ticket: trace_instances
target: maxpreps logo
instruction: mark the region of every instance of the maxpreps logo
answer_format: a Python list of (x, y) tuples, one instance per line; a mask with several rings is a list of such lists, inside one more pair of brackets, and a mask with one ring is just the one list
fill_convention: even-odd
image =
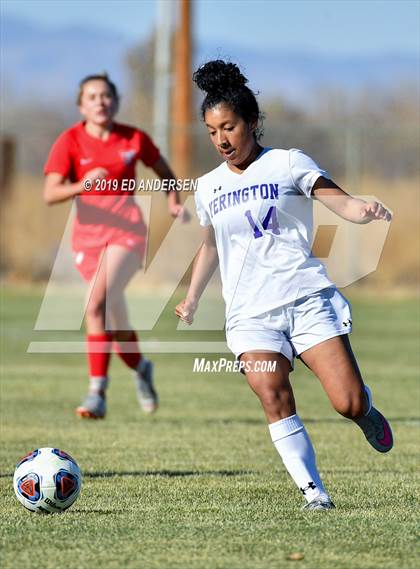
[(124, 151), (120, 151), (120, 155), (125, 165), (129, 165), (134, 159), (137, 153), (135, 150), (128, 150)]
[(276, 372), (277, 362), (275, 359), (271, 360), (262, 360), (252, 361), (234, 360), (223, 358), (216, 360), (209, 360), (205, 358), (195, 358), (193, 364), (193, 373), (235, 373), (239, 372), (243, 373), (256, 372)]

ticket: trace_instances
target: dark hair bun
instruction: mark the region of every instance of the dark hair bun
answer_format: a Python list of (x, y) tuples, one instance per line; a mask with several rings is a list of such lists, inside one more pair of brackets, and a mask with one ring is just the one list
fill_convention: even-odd
[(213, 60), (202, 65), (193, 75), (193, 80), (201, 90), (209, 94), (220, 93), (230, 90), (234, 90), (244, 86), (248, 81), (246, 77), (241, 73), (237, 65), (232, 63), (227, 63), (222, 60)]

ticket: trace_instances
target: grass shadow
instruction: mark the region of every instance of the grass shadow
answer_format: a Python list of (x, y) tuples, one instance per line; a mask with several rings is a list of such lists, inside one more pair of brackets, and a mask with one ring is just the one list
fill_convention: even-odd
[[(346, 422), (351, 422), (351, 420), (339, 416), (334, 418), (322, 418), (318, 419), (314, 418), (307, 418), (303, 417), (301, 422), (308, 423), (333, 423), (345, 421)], [(392, 423), (411, 423), (416, 424), (420, 423), (420, 417), (391, 417), (387, 416), (387, 420)]]
[(226, 470), (204, 471), (199, 471), (187, 470), (183, 471), (162, 469), (163, 470), (127, 471), (115, 471), (93, 472), (86, 472), (83, 474), (84, 478), (98, 478), (121, 477), (126, 477), (135, 476), (144, 477), (155, 476), (171, 478), (174, 477), (193, 477), (208, 476), (231, 477), (245, 475), (255, 474), (255, 472), (248, 470)]
[(121, 514), (125, 514), (127, 510), (119, 509), (100, 509), (96, 508), (88, 509), (70, 508), (72, 509), (66, 510), (66, 516), (70, 514), (84, 514), (82, 515), (89, 514), (102, 515)]
[[(219, 419), (208, 419), (203, 422), (210, 424), (233, 424), (256, 425), (265, 425), (264, 419), (260, 418), (248, 418), (244, 419), (226, 418)], [(344, 422), (350, 422), (350, 420), (337, 415), (336, 417), (316, 418), (302, 417), (302, 423), (326, 424)], [(388, 421), (394, 423), (407, 423), (420, 424), (420, 417), (387, 417)]]

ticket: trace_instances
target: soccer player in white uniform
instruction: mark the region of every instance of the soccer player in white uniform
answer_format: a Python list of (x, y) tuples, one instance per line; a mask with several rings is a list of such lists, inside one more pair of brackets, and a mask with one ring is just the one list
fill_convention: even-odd
[[(340, 189), (314, 161), (298, 149), (284, 150), (261, 147), (259, 125), (261, 116), (256, 98), (236, 65), (218, 60), (201, 65), (192, 79), (206, 94), (201, 110), (211, 140), (224, 161), (221, 165), (199, 179), (196, 201), (197, 214), (204, 229), (204, 240), (195, 264), (187, 296), (176, 308), (176, 314), (187, 323), (191, 323), (201, 295), (219, 261), (226, 309), (226, 330), (228, 346), (246, 367), (247, 381), (260, 400), (267, 418), (271, 438), (286, 468), (307, 501), (305, 508), (312, 510), (328, 510), (335, 507), (320, 478), (312, 444), (297, 412), (289, 377), (295, 356), (299, 357), (318, 377), (336, 411), (355, 422), (362, 430), (372, 447), (380, 452), (388, 452), (393, 444), (391, 428), (383, 415), (373, 407), (370, 390), (364, 384), (348, 339), (352, 323), (350, 305), (329, 279), (322, 263), (311, 254), (312, 232), (312, 200), (316, 199), (343, 218), (354, 223), (366, 223), (376, 220), (390, 221), (391, 213), (379, 203), (353, 198)], [(262, 362), (275, 362), (275, 371), (260, 371)]]

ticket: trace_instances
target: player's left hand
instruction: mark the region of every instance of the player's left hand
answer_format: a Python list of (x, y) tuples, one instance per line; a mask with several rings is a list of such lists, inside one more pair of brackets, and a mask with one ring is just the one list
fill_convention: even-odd
[(189, 212), (183, 205), (179, 204), (172, 204), (174, 205), (169, 205), (169, 211), (172, 217), (178, 218), (182, 223), (187, 223), (191, 220), (191, 216)]
[(175, 310), (175, 314), (184, 322), (189, 325), (191, 325), (193, 321), (194, 315), (198, 307), (198, 302), (192, 299), (187, 298), (182, 301), (176, 306)]
[(379, 202), (373, 201), (374, 202), (369, 202), (363, 205), (361, 209), (361, 223), (368, 223), (374, 220), (384, 220), (389, 222), (392, 218), (392, 213), (381, 204)]

